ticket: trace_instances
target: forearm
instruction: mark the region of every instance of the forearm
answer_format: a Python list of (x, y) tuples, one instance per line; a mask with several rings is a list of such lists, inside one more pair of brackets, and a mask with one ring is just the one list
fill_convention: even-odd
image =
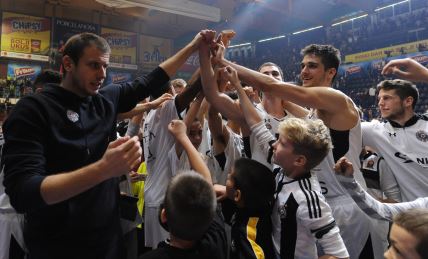
[[(189, 129), (196, 117), (201, 106), (202, 100), (203, 102), (203, 97), (199, 96), (191, 103), (191, 104), (189, 109), (184, 119), (184, 122), (187, 128), (188, 129)], [(201, 121), (201, 125), (203, 122), (204, 121)]]
[(237, 64), (225, 59), (221, 59), (220, 64), (222, 66), (230, 66), (237, 70), (240, 79), (249, 85), (258, 89), (265, 92), (269, 92), (273, 90), (268, 86), (278, 81), (268, 76), (240, 65)]
[(41, 195), (45, 202), (49, 205), (61, 202), (73, 197), (83, 192), (108, 179), (108, 175), (103, 168), (102, 163), (99, 161), (74, 171), (51, 175), (45, 178), (42, 182), (40, 188)]
[(392, 221), (393, 216), (399, 212), (400, 208), (396, 206), (391, 206), (394, 204), (385, 204), (375, 199), (364, 190), (355, 180), (355, 179), (339, 175), (338, 174), (338, 179), (341, 184), (346, 188), (348, 192), (357, 204), (365, 213), (371, 217), (378, 219), (382, 219)]
[(318, 258), (320, 259), (337, 259), (337, 257), (329, 255), (324, 255), (320, 257)]
[(212, 184), (212, 181), (209, 169), (203, 160), (200, 154), (195, 148), (187, 136), (184, 136), (177, 139), (177, 142), (179, 142), (187, 154), (190, 164), (192, 169), (199, 173), (205, 180), (211, 184)]
[(220, 114), (211, 106), (210, 106), (208, 114), (208, 122), (209, 128), (213, 142), (212, 144), (213, 146), (213, 155), (216, 155), (224, 151), (229, 138), (229, 133), (223, 124), (222, 118)]
[(221, 114), (219, 114), (217, 110), (212, 106), (210, 106), (208, 113), (208, 124), (211, 135), (214, 139), (222, 139), (223, 137), (223, 123)]
[(204, 98), (201, 104), (200, 108), (197, 113), (197, 117), (199, 121), (203, 121), (205, 119), (206, 115), (206, 114), (208, 111), (209, 104), (206, 99), (207, 98)]
[(291, 102), (287, 101), (285, 101), (285, 103), (283, 105), (284, 109), (285, 109), (294, 116), (298, 118), (302, 118), (306, 117), (309, 113), (309, 110)]
[(213, 70), (211, 65), (210, 58), (208, 50), (201, 48), (199, 54), (200, 52), (200, 61), (201, 71), (202, 85), (205, 96), (210, 105), (223, 115), (228, 118), (240, 122), (244, 122), (244, 118), (241, 111), (237, 107), (231, 98), (224, 94), (220, 93), (218, 87), (216, 78)]
[(168, 75), (171, 78), (177, 71), (186, 61), (190, 56), (191, 54), (197, 50), (198, 46), (196, 42), (192, 41), (174, 55), (163, 62), (159, 65)]
[(137, 106), (130, 111), (128, 112), (118, 114), (118, 119), (119, 121), (124, 119), (131, 118), (138, 115), (141, 115), (142, 113), (150, 111), (152, 109), (152, 105), (149, 101), (148, 103), (138, 104), (137, 105)]
[(321, 238), (317, 240), (319, 244), (320, 245), (325, 253), (324, 257), (319, 257), (322, 258), (349, 258), (349, 254), (341, 236), (340, 235), (339, 228), (336, 226), (332, 229)]
[(198, 79), (187, 87), (185, 89), (182, 93), (176, 96), (175, 103), (177, 110), (178, 113), (180, 113), (191, 103), (200, 91), (201, 91), (202, 87), (201, 79), (199, 77)]
[(131, 137), (139, 135), (138, 134), (140, 129), (140, 125), (144, 115), (142, 114), (138, 114), (140, 115), (133, 116), (131, 120), (128, 123), (128, 127), (125, 135), (127, 136), (131, 136)]
[(236, 83), (235, 87), (239, 96), (240, 106), (242, 110), (247, 124), (250, 128), (260, 122), (262, 119), (257, 112), (255, 108), (245, 92), (242, 87), (240, 83)]

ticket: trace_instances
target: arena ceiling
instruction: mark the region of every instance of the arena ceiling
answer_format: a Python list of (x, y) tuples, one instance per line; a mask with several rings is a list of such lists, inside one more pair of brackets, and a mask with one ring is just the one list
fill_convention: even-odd
[[(151, 35), (176, 39), (187, 38), (204, 28), (213, 28), (218, 30), (232, 28), (238, 33), (235, 42), (254, 40), (321, 25), (330, 25), (335, 19), (349, 15), (357, 15), (362, 12), (369, 13), (375, 9), (378, 1), (368, 0), (251, 0), (123, 0), (46, 0), (50, 3), (97, 10), (101, 10), (107, 13), (120, 16), (127, 15), (139, 20), (143, 23), (144, 32)], [(209, 21), (174, 13), (175, 9), (185, 7), (190, 1), (202, 5), (219, 8), (219, 21)], [(152, 4), (156, 5), (163, 2), (173, 11), (160, 8), (141, 7)]]

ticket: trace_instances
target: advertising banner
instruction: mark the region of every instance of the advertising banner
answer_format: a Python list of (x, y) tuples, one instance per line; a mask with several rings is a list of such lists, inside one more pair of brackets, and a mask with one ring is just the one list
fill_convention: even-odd
[(142, 66), (143, 71), (151, 71), (161, 63), (167, 59), (171, 56), (172, 48), (172, 40), (163, 38), (151, 37), (152, 36), (141, 35), (141, 45), (140, 58), (143, 68)]
[(373, 50), (354, 54), (345, 56), (345, 63), (355, 63), (359, 62), (392, 57), (395, 56), (404, 55), (410, 53), (419, 52), (423, 51), (428, 50), (428, 40), (424, 40), (420, 41), (404, 44)]
[(132, 81), (132, 74), (129, 72), (110, 71), (112, 70), (108, 71), (106, 81), (105, 79), (104, 85), (114, 84), (125, 83), (131, 81)]
[(29, 79), (33, 82), (39, 73), (40, 74), (41, 70), (41, 66), (36, 65), (24, 64), (13, 63), (9, 63), (8, 65), (7, 74), (7, 78), (10, 80), (15, 80), (24, 78)]
[(50, 46), (51, 20), (46, 18), (18, 14), (6, 12), (3, 12), (2, 23), (1, 51), (0, 55), (6, 57), (45, 61), (48, 61), (48, 57)]
[(137, 51), (137, 33), (128, 32), (106, 28), (102, 27), (100, 35), (107, 40), (111, 48), (110, 62), (110, 66), (113, 67), (118, 68), (137, 69), (136, 61)]
[(380, 59), (350, 64), (340, 66), (338, 72), (338, 77), (344, 76), (353, 78), (353, 76), (360, 77), (364, 76), (371, 73), (371, 71), (376, 70), (380, 72), (387, 63), (392, 60), (397, 59), (410, 58), (415, 60), (425, 66), (428, 66), (428, 51), (424, 51), (422, 52), (418, 52), (402, 55), (400, 55), (384, 59)]
[(53, 38), (51, 50), (51, 55), (54, 68), (59, 69), (61, 62), (62, 54), (62, 48), (67, 40), (73, 35), (85, 32), (91, 32), (89, 33), (99, 34), (100, 26), (95, 24), (76, 21), (64, 19), (55, 18), (54, 21)]

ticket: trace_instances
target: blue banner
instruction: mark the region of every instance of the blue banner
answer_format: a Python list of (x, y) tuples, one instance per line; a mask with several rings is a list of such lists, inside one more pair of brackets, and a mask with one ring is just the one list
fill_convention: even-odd
[(32, 80), (33, 82), (37, 76), (37, 75), (41, 73), (41, 66), (36, 65), (24, 64), (13, 63), (9, 63), (8, 65), (7, 74), (7, 78), (10, 80), (14, 80), (23, 78)]
[(106, 80), (105, 81), (103, 85), (124, 83), (132, 81), (132, 74), (128, 72), (110, 71), (108, 71)]

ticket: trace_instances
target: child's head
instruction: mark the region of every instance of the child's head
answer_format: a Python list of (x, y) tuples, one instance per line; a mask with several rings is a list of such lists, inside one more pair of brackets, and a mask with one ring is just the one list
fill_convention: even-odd
[(290, 118), (280, 123), (278, 130), (279, 130), (279, 139), (273, 144), (274, 152), (274, 156), (273, 156), (275, 163), (281, 166), (286, 172), (290, 172), (296, 169), (307, 171), (311, 170), (321, 162), (332, 148), (331, 140), (328, 128), (324, 124), (321, 120), (313, 120), (294, 118)]
[(415, 208), (403, 212), (394, 217), (393, 224), (389, 236), (391, 247), (385, 252), (384, 257), (388, 259), (397, 258), (412, 258), (416, 259), (427, 258), (428, 254), (428, 208)]
[(236, 160), (233, 168), (228, 177), (226, 184), (226, 190), (228, 198), (234, 200), (238, 205), (251, 210), (262, 210), (268, 208), (271, 204), (275, 190), (275, 177), (271, 170), (262, 164), (254, 160), (246, 158), (241, 158)]
[(209, 227), (214, 216), (216, 207), (216, 198), (212, 186), (200, 175), (193, 171), (187, 171), (179, 174), (172, 179), (168, 186), (160, 213), (160, 223), (166, 225), (169, 232), (177, 238), (191, 241), (200, 239)]

